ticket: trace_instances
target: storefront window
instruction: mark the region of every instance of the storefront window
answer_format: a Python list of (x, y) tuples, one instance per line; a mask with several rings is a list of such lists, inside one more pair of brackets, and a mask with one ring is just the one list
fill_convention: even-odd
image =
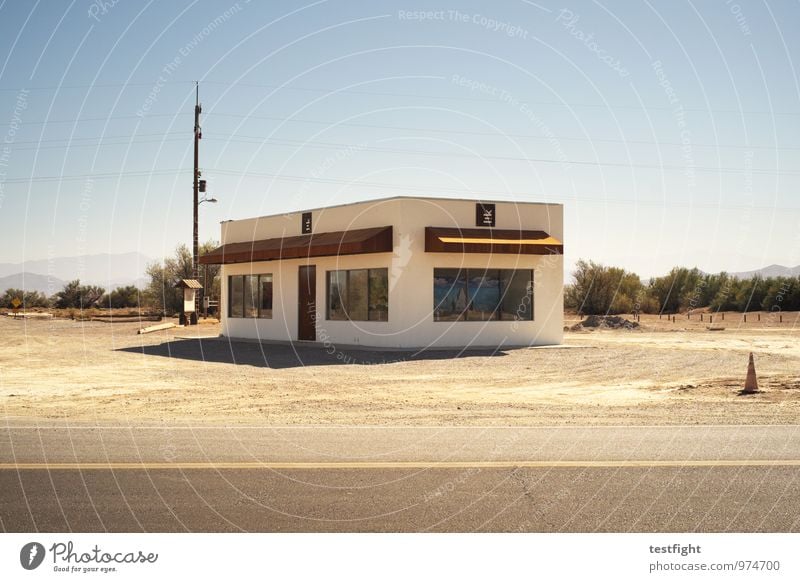
[(258, 316), (258, 275), (246, 275), (244, 278), (244, 317), (249, 318), (254, 318)]
[(499, 319), (499, 308), (501, 296), (500, 292), (499, 271), (494, 269), (482, 271), (470, 269), (467, 276), (469, 305), (467, 311), (467, 320), (485, 321)]
[(533, 320), (533, 305), (532, 288), (533, 274), (531, 270), (487, 269), (434, 269), (434, 278), (433, 282), (434, 298), (433, 315), (435, 321), (492, 321), (501, 320), (510, 321)]
[(500, 270), (501, 301), (500, 319), (508, 321), (529, 321), (533, 319), (533, 273), (529, 270)]
[(273, 287), (272, 274), (259, 275), (260, 288), (259, 303), (259, 310), (258, 317), (263, 318), (272, 318)]
[(229, 317), (236, 318), (241, 318), (244, 314), (243, 303), (244, 285), (244, 278), (241, 276), (231, 276), (229, 279)]
[(345, 306), (348, 319), (356, 321), (363, 321), (368, 320), (368, 273), (366, 269), (348, 271), (348, 293), (347, 302)]
[(458, 269), (434, 269), (434, 321), (455, 321), (464, 319), (464, 315), (467, 305), (466, 272)]
[(229, 307), (228, 315), (232, 318), (272, 318), (272, 274), (262, 274), (260, 275), (241, 275), (229, 277), (228, 297)]
[(368, 318), (372, 321), (388, 321), (388, 269), (369, 269), (369, 311)]
[(328, 310), (327, 319), (332, 320), (347, 320), (347, 315), (345, 309), (345, 303), (347, 299), (348, 292), (347, 287), (347, 271), (329, 271), (327, 274), (327, 284)]
[(388, 269), (359, 269), (357, 270), (340, 270), (327, 272), (327, 295), (328, 299), (327, 320), (373, 321), (388, 321)]

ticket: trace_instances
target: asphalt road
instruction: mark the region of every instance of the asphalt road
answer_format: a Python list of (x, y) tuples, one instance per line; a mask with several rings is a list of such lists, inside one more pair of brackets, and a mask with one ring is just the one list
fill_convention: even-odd
[(13, 424), (0, 428), (0, 527), (5, 531), (563, 531), (704, 531), (800, 531), (800, 426), (459, 428), (341, 427), (78, 426)]

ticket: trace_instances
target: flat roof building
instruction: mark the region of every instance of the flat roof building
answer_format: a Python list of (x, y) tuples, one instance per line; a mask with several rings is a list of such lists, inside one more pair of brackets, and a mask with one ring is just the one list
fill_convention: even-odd
[(222, 222), (220, 247), (200, 258), (202, 264), (221, 264), (222, 295), (220, 299), (222, 335), (233, 338), (321, 342), (328, 345), (397, 348), (482, 347), (561, 344), (563, 337), (563, 208), (562, 204), (407, 197), (395, 197), (277, 215)]

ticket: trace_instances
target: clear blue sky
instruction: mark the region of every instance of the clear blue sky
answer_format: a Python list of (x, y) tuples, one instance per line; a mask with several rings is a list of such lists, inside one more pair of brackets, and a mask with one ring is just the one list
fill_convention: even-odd
[(154, 258), (170, 253), (178, 242), (191, 242), (191, 178), (193, 82), (199, 79), (204, 122), (200, 164), (218, 205), (201, 205), (201, 239), (219, 238), (219, 221), (398, 194), (555, 201), (565, 204), (567, 261), (585, 258), (629, 268), (645, 276), (662, 273), (674, 264), (732, 271), (800, 262), (800, 39), (795, 33), (800, 17), (799, 2), (522, 2), (249, 2), (74, 0), (73, 2), (0, 2), (0, 263), (88, 253), (139, 251)]

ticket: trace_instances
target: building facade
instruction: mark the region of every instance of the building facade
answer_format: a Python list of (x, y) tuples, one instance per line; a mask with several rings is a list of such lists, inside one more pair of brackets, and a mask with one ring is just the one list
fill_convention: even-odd
[(278, 215), (222, 222), (221, 246), (200, 258), (201, 263), (221, 265), (222, 294), (220, 300), (222, 335), (233, 338), (319, 342), (331, 346), (355, 346), (397, 348), (489, 347), (561, 344), (563, 337), (563, 208), (561, 204), (397, 197)]

